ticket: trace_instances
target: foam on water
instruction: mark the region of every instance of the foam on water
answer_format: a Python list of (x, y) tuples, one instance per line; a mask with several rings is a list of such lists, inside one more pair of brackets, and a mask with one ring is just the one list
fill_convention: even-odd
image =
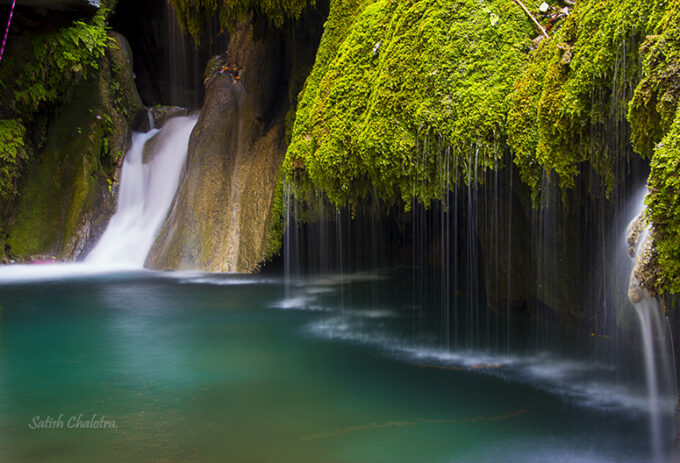
[[(342, 314), (332, 318), (314, 322), (308, 325), (307, 332), (313, 336), (371, 346), (380, 350), (386, 356), (423, 367), (448, 368), (455, 370), (467, 370), (497, 376), (507, 380), (524, 383), (562, 396), (583, 406), (608, 410), (625, 410), (636, 413), (649, 413), (649, 404), (644, 392), (605, 379), (614, 375), (615, 371), (611, 366), (591, 361), (562, 358), (546, 352), (529, 355), (512, 355), (472, 349), (459, 351), (416, 345), (406, 345), (396, 336), (392, 336), (376, 331), (366, 331), (356, 322), (357, 316)], [(671, 396), (658, 399), (659, 413), (671, 413), (675, 399)]]
[[(649, 413), (649, 402), (643, 390), (616, 382), (616, 369), (611, 365), (579, 358), (568, 358), (547, 352), (537, 352), (529, 354), (500, 353), (489, 349), (473, 349), (455, 350), (427, 345), (427, 339), (408, 343), (400, 334), (392, 333), (381, 324), (382, 320), (398, 317), (398, 313), (392, 310), (374, 308), (363, 310), (355, 308), (338, 309), (325, 304), (328, 293), (339, 292), (338, 285), (347, 282), (365, 281), (369, 274), (354, 274), (341, 278), (337, 276), (312, 280), (305, 284), (304, 280), (296, 281), (294, 293), (273, 306), (279, 309), (334, 312), (334, 316), (311, 322), (306, 328), (307, 333), (315, 337), (370, 346), (381, 351), (384, 356), (420, 366), (458, 370), (467, 370), (496, 376), (511, 381), (527, 384), (559, 395), (582, 406), (608, 410), (622, 410), (638, 414)], [(675, 397), (668, 396), (659, 398), (657, 405), (659, 414), (668, 414), (672, 411)], [(372, 279), (383, 279), (380, 275)]]
[(38, 265), (32, 264), (17, 264), (4, 266), (0, 266), (0, 285), (5, 284), (10, 284), (34, 282), (39, 281), (54, 281), (67, 279), (82, 278), (133, 271), (137, 272), (141, 271), (138, 267), (130, 265), (114, 265), (106, 267), (79, 263), (55, 263)]
[(206, 285), (229, 286), (254, 285), (263, 284), (273, 284), (280, 283), (280, 280), (259, 278), (245, 275), (231, 274), (221, 275), (220, 274), (199, 274), (187, 278), (181, 274), (177, 275), (180, 284), (197, 284)]

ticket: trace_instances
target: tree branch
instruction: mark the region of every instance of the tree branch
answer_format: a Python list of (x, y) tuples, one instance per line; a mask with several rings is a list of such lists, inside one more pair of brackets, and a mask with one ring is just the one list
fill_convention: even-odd
[(515, 0), (515, 1), (524, 11), (530, 18), (539, 29), (541, 33), (546, 37), (544, 38), (549, 38), (549, 37), (546, 31), (543, 27), (538, 21), (531, 13), (522, 2), (521, 0)]

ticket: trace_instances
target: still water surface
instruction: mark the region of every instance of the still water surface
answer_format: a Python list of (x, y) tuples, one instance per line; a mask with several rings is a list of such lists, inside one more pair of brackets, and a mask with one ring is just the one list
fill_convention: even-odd
[[(292, 463), (409, 462), (645, 462), (649, 456), (645, 414), (636, 406), (645, 399), (583, 380), (585, 371), (605, 367), (538, 353), (518, 355), (442, 347), (408, 335), (415, 325), (409, 298), (399, 294), (400, 283), (363, 274), (346, 279), (300, 280), (287, 292), (282, 277), (124, 272), (89, 275), (75, 271), (67, 278), (47, 273), (41, 279), (0, 277), (0, 461), (9, 463), (38, 462), (288, 462)], [(68, 420), (82, 415), (81, 419), (115, 421), (114, 429), (73, 429)], [(60, 417), (64, 425), (56, 429), (31, 429), (34, 418)], [(368, 283), (385, 287), (367, 304), (360, 304)]]

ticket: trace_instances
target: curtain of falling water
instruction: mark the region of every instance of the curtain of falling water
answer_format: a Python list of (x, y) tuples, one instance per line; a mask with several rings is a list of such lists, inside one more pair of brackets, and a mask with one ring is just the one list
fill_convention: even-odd
[(228, 39), (226, 34), (217, 35), (213, 32), (220, 30), (216, 17), (206, 24), (204, 36), (200, 46), (196, 46), (193, 42), (180, 28), (174, 10), (169, 1), (165, 3), (165, 26), (168, 42), (163, 48), (167, 65), (168, 79), (167, 89), (163, 92), (164, 104), (186, 107), (191, 109), (201, 107), (204, 89), (203, 82), (203, 76), (206, 64), (213, 55), (222, 53), (226, 50)]
[[(538, 208), (532, 208), (529, 195), (508, 158), (493, 171), (481, 171), (478, 146), (472, 145), (464, 163), (452, 163), (450, 151), (439, 142), (427, 138), (419, 144), (412, 176), (413, 185), (423, 188), (432, 153), (436, 153), (441, 197), (427, 208), (414, 199), (407, 214), (398, 208), (384, 209), (374, 197), (368, 207), (357, 207), (354, 215), (345, 209), (337, 210), (318, 195), (313, 199), (317, 214), (304, 213), (309, 222), (298, 227), (290, 217), (297, 213), (297, 202), (287, 193), (285, 252), (287, 278), (306, 272), (325, 278), (340, 273), (408, 268), (408, 285), (397, 290), (410, 301), (406, 328), (394, 342), (415, 352), (434, 346), (452, 353), (486, 352), (492, 357), (503, 353), (516, 363), (535, 362), (521, 374), (539, 373), (542, 380), (564, 359), (567, 366), (554, 379), (562, 387), (588, 399), (591, 395), (609, 397), (611, 391), (626, 390), (634, 394), (645, 385), (641, 351), (636, 347), (633, 306), (620, 299), (626, 288), (611, 271), (622, 266), (616, 259), (620, 232), (629, 219), (630, 185), (644, 177), (647, 169), (636, 163), (619, 163), (620, 182), (607, 199), (596, 173), (586, 170), (573, 191), (560, 191), (558, 178), (545, 173)], [(380, 284), (371, 282), (366, 295), (366, 305), (376, 309), (385, 307), (379, 291)], [(339, 306), (343, 312), (355, 309), (356, 297), (346, 300), (345, 285), (341, 285)], [(335, 304), (330, 296), (315, 298), (321, 308)], [(576, 313), (554, 311), (567, 301)], [(365, 325), (348, 325), (344, 329), (361, 331)], [(528, 280), (531, 289), (513, 285)], [(602, 138), (615, 147), (619, 140)], [(331, 312), (323, 312), (323, 317), (332, 318)], [(583, 370), (573, 364), (584, 363)], [(621, 402), (632, 400), (622, 395)]]

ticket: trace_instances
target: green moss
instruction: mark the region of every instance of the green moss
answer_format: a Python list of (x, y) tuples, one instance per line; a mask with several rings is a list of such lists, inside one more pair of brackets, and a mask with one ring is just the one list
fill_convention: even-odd
[(25, 129), (21, 121), (14, 119), (10, 120), (0, 120), (0, 198), (4, 201), (6, 201), (17, 193), (17, 184), (23, 161), (27, 158), (24, 141)]
[(656, 287), (649, 290), (659, 293), (665, 291), (680, 293), (680, 181), (678, 177), (680, 170), (680, 84), (680, 6), (675, 1), (659, 22), (651, 35), (647, 36), (640, 50), (643, 57), (643, 78), (637, 87), (629, 108), (628, 116), (632, 127), (632, 140), (637, 151), (644, 155), (652, 154), (651, 171), (648, 183), (650, 192), (646, 200), (653, 231), (655, 250), (651, 264), (652, 269), (644, 269), (650, 274), (659, 275), (647, 283)]
[[(387, 202), (400, 202), (408, 207), (414, 199), (426, 204), (456, 183), (479, 181), (485, 169), (496, 169), (508, 146), (523, 182), (530, 186), (536, 201), (546, 183), (558, 183), (563, 191), (573, 187), (582, 170), (592, 167), (607, 195), (613, 190), (630, 154), (654, 155), (649, 204), (656, 206), (651, 220), (660, 227), (656, 237), (668, 287), (679, 289), (677, 229), (673, 224), (678, 211), (674, 210), (678, 195), (672, 173), (677, 176), (673, 124), (680, 95), (680, 8), (677, 3), (658, 0), (580, 0), (562, 25), (530, 53), (529, 46), (535, 34), (530, 23), (514, 1), (356, 0), (333, 0), (315, 65), (299, 98), (292, 138), (282, 169), (294, 195), (312, 202), (321, 191), (336, 205), (357, 204), (369, 196)], [(653, 150), (665, 135), (664, 144)]]
[[(13, 116), (14, 122), (4, 121), (0, 126), (0, 137), (3, 141), (0, 151), (0, 193), (9, 204), (17, 192), (16, 185), (21, 173), (22, 166), (28, 159), (28, 153), (35, 151), (42, 146), (37, 146), (32, 150), (27, 148), (27, 132), (22, 126), (29, 127), (35, 125), (35, 119), (50, 106), (58, 102), (72, 86), (88, 78), (92, 71), (98, 71), (106, 49), (109, 44), (105, 23), (108, 10), (102, 9), (89, 22), (75, 21), (71, 27), (62, 28), (52, 33), (30, 36), (30, 46), (24, 48), (22, 53), (12, 57), (0, 67), (0, 113)], [(44, 140), (40, 140), (37, 144), (41, 145)]]
[(523, 180), (538, 194), (544, 171), (554, 171), (558, 176), (562, 187), (571, 188), (583, 162), (588, 161), (602, 178), (609, 192), (616, 183), (614, 167), (618, 158), (631, 152), (609, 142), (614, 135), (626, 136), (625, 117), (631, 92), (641, 77), (638, 48), (641, 40), (655, 28), (667, 7), (667, 2), (643, 0), (584, 0), (579, 2), (561, 30), (540, 46), (531, 56), (524, 73), (510, 99), (508, 142), (513, 151)]
[[(95, 192), (100, 176), (101, 167), (99, 161), (101, 149), (106, 132), (105, 122), (96, 116), (103, 113), (104, 109), (98, 89), (98, 82), (82, 83), (74, 88), (74, 98), (59, 110), (48, 131), (45, 149), (40, 153), (39, 162), (34, 161), (29, 164), (22, 178), (19, 196), (14, 207), (15, 214), (8, 232), (12, 254), (19, 256), (29, 256), (48, 252), (59, 254), (76, 231), (85, 210), (95, 208)], [(82, 127), (79, 134), (77, 127)]]
[(680, 112), (678, 108), (673, 123), (669, 132), (655, 150), (651, 163), (651, 172), (649, 182), (649, 193), (646, 199), (649, 215), (653, 224), (654, 236), (661, 274), (661, 280), (657, 282), (658, 286), (676, 294), (680, 294), (680, 174)]
[(222, 28), (232, 30), (239, 21), (243, 21), (249, 14), (253, 13), (258, 16), (266, 18), (267, 22), (275, 27), (281, 27), (288, 20), (297, 20), (305, 9), (315, 5), (315, 0), (169, 0), (175, 11), (179, 23), (183, 30), (191, 36), (197, 45), (201, 42), (206, 24), (210, 24), (212, 18), (217, 17)]
[(643, 79), (637, 87), (629, 108), (629, 119), (631, 123), (633, 134), (632, 139), (637, 151), (644, 155), (650, 155), (656, 145), (668, 131), (675, 118), (676, 109), (680, 100), (680, 7), (676, 3), (656, 26), (653, 35), (647, 36), (640, 50), (643, 57)]
[(284, 192), (285, 186), (283, 180), (283, 171), (280, 171), (277, 179), (271, 209), (271, 219), (269, 228), (266, 232), (264, 251), (264, 262), (269, 261), (280, 253), (282, 246), (282, 242), (285, 230), (284, 204)]
[(315, 65), (301, 96), (291, 143), (283, 166), (299, 195), (310, 189), (322, 190), (336, 205), (355, 202), (366, 196), (376, 196), (385, 201), (402, 201), (408, 205), (413, 198), (427, 202), (442, 195), (442, 184), (474, 180), (487, 168), (495, 168), (502, 153), (500, 149), (505, 130), (506, 98), (519, 74), (533, 31), (522, 10), (511, 0), (446, 2), (431, 0), (379, 0), (375, 1), (333, 0)]
[[(14, 101), (2, 103), (9, 104), (20, 114), (25, 115), (38, 110), (42, 104), (53, 102), (60, 97), (75, 83), (87, 78), (89, 73), (99, 69), (101, 59), (104, 55), (109, 42), (105, 24), (108, 10), (100, 10), (89, 22), (75, 21), (72, 26), (60, 29), (53, 33), (37, 35), (32, 37), (33, 46), (32, 55), (24, 56), (24, 61), (18, 71), (9, 67), (5, 68), (2, 77), (14, 77), (13, 84)], [(15, 76), (6, 76), (12, 72)]]

